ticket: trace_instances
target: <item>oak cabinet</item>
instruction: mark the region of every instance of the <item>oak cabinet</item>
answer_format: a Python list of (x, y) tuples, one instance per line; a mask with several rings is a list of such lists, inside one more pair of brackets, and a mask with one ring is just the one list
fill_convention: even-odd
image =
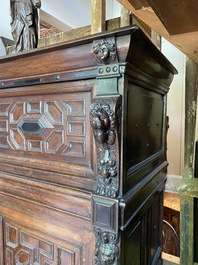
[(0, 264), (10, 264), (101, 265), (134, 265), (161, 264), (162, 230), (162, 205), (167, 163), (165, 159), (166, 105), (166, 96), (176, 70), (137, 26), (91, 36), (83, 39), (5, 57), (0, 59), (0, 214), (1, 218), (0, 241)]

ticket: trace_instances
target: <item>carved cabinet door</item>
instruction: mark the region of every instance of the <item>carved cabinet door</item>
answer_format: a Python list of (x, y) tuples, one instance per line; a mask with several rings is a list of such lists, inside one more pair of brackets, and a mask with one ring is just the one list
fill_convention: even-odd
[(95, 240), (91, 219), (91, 190), (93, 190), (94, 177), (92, 164), (93, 154), (90, 138), (89, 112), (91, 101), (91, 90), (93, 86), (93, 80), (82, 82), (81, 80), (80, 85), (72, 83), (63, 83), (58, 86), (53, 84), (49, 85), (41, 85), (17, 89), (17, 94), (11, 89), (4, 93), (0, 99), (0, 214), (1, 218), (0, 231), (0, 265), (6, 265), (22, 264), (33, 265), (92, 265), (94, 260)]

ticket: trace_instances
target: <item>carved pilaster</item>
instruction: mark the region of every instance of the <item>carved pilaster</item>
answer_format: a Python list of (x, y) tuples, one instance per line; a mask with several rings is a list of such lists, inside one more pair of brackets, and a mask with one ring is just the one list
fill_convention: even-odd
[(119, 100), (120, 96), (107, 98), (105, 97), (95, 98), (91, 106), (90, 115), (90, 120), (94, 135), (97, 148), (97, 187), (96, 192), (97, 194), (112, 197), (116, 197), (118, 192), (119, 182), (119, 162), (118, 137), (119, 117), (118, 113), (120, 108)]
[(119, 238), (118, 227), (119, 201), (118, 197), (119, 189), (119, 145), (121, 106), (121, 97), (118, 92), (118, 80), (123, 70), (122, 68), (118, 63), (116, 46), (114, 38), (108, 38), (94, 41), (93, 46), (93, 53), (98, 65), (97, 90), (97, 95), (93, 100), (90, 111), (90, 122), (92, 127), (96, 145), (97, 155), (96, 190), (96, 195), (92, 194), (92, 221), (96, 237), (95, 256), (95, 265), (119, 265)]
[(118, 234), (116, 234), (104, 231), (98, 228), (95, 228), (96, 242), (95, 261), (95, 265), (117, 265), (119, 260), (119, 249), (118, 245), (119, 243), (119, 238)]

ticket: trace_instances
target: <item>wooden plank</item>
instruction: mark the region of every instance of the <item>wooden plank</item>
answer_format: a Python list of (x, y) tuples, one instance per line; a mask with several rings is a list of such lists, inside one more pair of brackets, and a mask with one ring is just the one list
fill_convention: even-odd
[(155, 13), (151, 7), (148, 7), (137, 10), (133, 7), (129, 0), (116, 0), (119, 2), (131, 11), (134, 15), (140, 19), (150, 27), (153, 29), (168, 41), (183, 52), (194, 61), (198, 62), (198, 31), (191, 33), (182, 34), (176, 35), (171, 36), (165, 28), (160, 20)]
[(145, 23), (137, 17), (134, 15), (132, 17), (132, 24), (135, 25), (139, 26), (144, 33), (150, 38), (151, 38), (151, 31), (152, 31), (150, 27)]
[(164, 205), (165, 207), (173, 209), (175, 211), (179, 212), (180, 210), (180, 196), (178, 194), (165, 192), (164, 195)]
[(170, 1), (158, 0), (148, 0), (148, 2), (156, 14), (170, 34), (171, 35), (181, 34), (191, 32), (198, 31), (198, 4), (196, 4), (196, 1), (190, 0), (174, 0)]
[(105, 0), (91, 0), (91, 11), (92, 15), (91, 28), (91, 33), (93, 34), (98, 33), (104, 31), (105, 31), (106, 27), (106, 4)]
[(146, 0), (129, 0), (129, 1), (133, 6), (135, 9), (140, 9), (146, 7), (150, 6), (149, 5), (148, 1)]
[(162, 255), (163, 261), (163, 265), (173, 265), (180, 264), (180, 258), (169, 254), (163, 252)]

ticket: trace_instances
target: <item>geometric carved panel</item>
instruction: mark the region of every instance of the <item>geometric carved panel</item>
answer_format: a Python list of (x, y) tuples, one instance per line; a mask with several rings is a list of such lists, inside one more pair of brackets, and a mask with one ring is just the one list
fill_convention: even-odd
[(55, 159), (54, 154), (59, 157), (55, 160), (68, 162), (67, 161), (76, 163), (78, 158), (80, 158), (79, 163), (88, 165), (91, 163), (88, 161), (90, 152), (87, 151), (86, 138), (90, 134), (89, 125), (89, 107), (91, 94), (87, 91), (82, 93), (71, 93), (54, 96), (50, 95), (44, 95), (38, 99), (29, 97), (14, 98), (11, 102), (9, 98), (0, 99), (0, 150), (2, 147), (4, 154), (8, 149), (10, 153), (16, 154), (20, 150), (20, 155), (31, 156), (45, 157)]
[(50, 136), (46, 141), (46, 152), (49, 153), (56, 153), (64, 143), (64, 136), (63, 131), (53, 131)]
[(57, 101), (52, 101), (50, 102), (45, 102), (44, 105), (44, 112), (46, 116), (52, 124), (53, 125), (63, 125), (63, 113), (64, 113), (61, 108), (61, 106), (59, 106), (59, 102)]
[(72, 122), (68, 122), (68, 135), (79, 136), (85, 136), (85, 122), (80, 122), (70, 121)]
[(7, 117), (8, 116), (8, 112), (11, 104), (9, 103), (1, 103), (0, 106), (0, 116), (6, 116)]
[(1, 136), (0, 134), (0, 148), (8, 149), (12, 149), (11, 148), (8, 141), (8, 136), (2, 134)]
[(20, 150), (25, 150), (25, 140), (23, 136), (20, 132), (20, 131), (15, 128), (11, 129), (10, 130), (10, 140), (12, 143), (12, 145), (15, 149)]
[(0, 132), (7, 132), (8, 122), (7, 120), (0, 120)]
[(65, 156), (69, 156), (84, 157), (85, 155), (85, 142), (70, 141), (67, 146), (63, 153)]
[(80, 116), (78, 117), (83, 116), (87, 115), (86, 114), (86, 110), (85, 105), (86, 107), (86, 102), (83, 98), (83, 100), (75, 100), (69, 101), (69, 103), (66, 101), (64, 101), (62, 102), (67, 110), (67, 115), (70, 116)]
[(74, 251), (65, 249), (60, 247), (53, 243), (37, 237), (30, 234), (18, 228), (13, 226), (8, 223), (5, 223), (5, 227), (4, 231), (6, 255), (5, 260), (5, 264), (14, 265), (45, 265), (77, 265), (78, 263), (77, 255)]
[(25, 102), (21, 102), (19, 103), (15, 103), (13, 107), (12, 105), (12, 110), (10, 112), (10, 119), (11, 123), (18, 123), (21, 118), (25, 112), (24, 106), (25, 108)]
[(40, 109), (41, 111), (41, 103), (42, 102), (38, 101), (33, 102), (35, 101), (27, 103), (27, 112), (28, 114), (35, 113), (41, 114)]

